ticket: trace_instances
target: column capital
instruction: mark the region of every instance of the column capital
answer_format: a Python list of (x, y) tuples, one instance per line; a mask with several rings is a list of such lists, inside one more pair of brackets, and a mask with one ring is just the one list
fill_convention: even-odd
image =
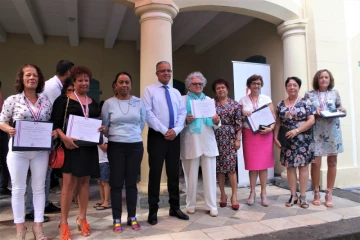
[(135, 3), (135, 11), (136, 15), (140, 18), (140, 23), (147, 20), (152, 19), (161, 19), (166, 20), (172, 23), (173, 23), (173, 20), (179, 12), (179, 8), (178, 7), (173, 1), (174, 0), (140, 0)]
[(305, 35), (306, 31), (307, 21), (306, 19), (297, 19), (295, 20), (291, 20), (281, 23), (283, 24), (278, 25), (277, 30), (278, 34), (281, 35), (281, 39), (283, 40), (288, 37), (290, 36), (299, 35)]

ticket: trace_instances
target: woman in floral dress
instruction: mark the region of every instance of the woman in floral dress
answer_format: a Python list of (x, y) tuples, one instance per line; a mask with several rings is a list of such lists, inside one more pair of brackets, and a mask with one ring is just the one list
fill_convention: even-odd
[(237, 151), (240, 147), (241, 135), (241, 130), (242, 126), (240, 106), (237, 102), (229, 98), (228, 95), (229, 83), (224, 79), (217, 79), (212, 83), (212, 88), (216, 95), (215, 103), (217, 115), (220, 117), (222, 123), (220, 128), (216, 129), (215, 133), (219, 154), (216, 158), (216, 170), (221, 194), (220, 201), (220, 207), (225, 207), (227, 204), (227, 197), (224, 189), (225, 181), (225, 174), (229, 174), (229, 178), (232, 189), (231, 204), (233, 210), (238, 210), (239, 206), (237, 198), (237, 176), (236, 171), (237, 155)]
[[(286, 202), (286, 206), (290, 207), (297, 203), (299, 198), (301, 208), (308, 208), (309, 206), (306, 200), (306, 191), (309, 178), (308, 170), (308, 166), (314, 159), (314, 143), (312, 131), (312, 126), (315, 122), (313, 114), (313, 106), (309, 99), (302, 98), (298, 95), (301, 85), (301, 80), (296, 77), (288, 77), (285, 83), (286, 91), (288, 95), (288, 98), (278, 103), (276, 113), (277, 117), (274, 134), (274, 141), (277, 147), (281, 149), (280, 156), (280, 163), (287, 168), (287, 176), (291, 194), (291, 196), (288, 202)], [(297, 179), (296, 174), (296, 168), (299, 168), (300, 197), (298, 198), (296, 191), (296, 183)], [(278, 139), (282, 139), (281, 144)]]
[(345, 108), (342, 108), (340, 96), (337, 90), (333, 90), (334, 84), (334, 80), (333, 76), (329, 70), (323, 69), (325, 70), (319, 70), (315, 75), (313, 79), (313, 90), (305, 94), (305, 98), (308, 98), (313, 104), (315, 108), (315, 112), (314, 112), (316, 123), (314, 127), (315, 153), (315, 160), (311, 166), (311, 175), (314, 192), (314, 196), (313, 205), (320, 206), (320, 197), (319, 188), (320, 180), (321, 156), (327, 156), (327, 164), (328, 168), (327, 175), (327, 186), (325, 198), (325, 207), (333, 207), (332, 194), (336, 176), (337, 154), (343, 152), (342, 136), (340, 126), (340, 122), (339, 118), (322, 118), (320, 115), (320, 111), (325, 110), (337, 110), (345, 112)]

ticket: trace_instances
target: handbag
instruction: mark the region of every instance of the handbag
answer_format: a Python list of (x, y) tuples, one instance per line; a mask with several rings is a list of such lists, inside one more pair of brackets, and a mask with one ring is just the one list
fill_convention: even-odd
[[(55, 168), (60, 168), (63, 166), (65, 157), (65, 153), (63, 148), (62, 147), (62, 143), (60, 139), (56, 145), (55, 143), (55, 146), (53, 150), (51, 152), (49, 158), (49, 166), (54, 169)], [(62, 129), (64, 132), (64, 130), (66, 119), (67, 110), (69, 102), (69, 98), (67, 98), (67, 102), (65, 112), (64, 120)]]

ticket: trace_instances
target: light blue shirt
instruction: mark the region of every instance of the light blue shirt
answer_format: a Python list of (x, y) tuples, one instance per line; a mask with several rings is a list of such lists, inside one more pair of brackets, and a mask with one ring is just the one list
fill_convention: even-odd
[(133, 96), (128, 100), (120, 100), (115, 97), (111, 97), (105, 101), (103, 106), (101, 115), (103, 124), (108, 130), (108, 137), (109, 141), (116, 142), (128, 143), (141, 142), (142, 140), (141, 133), (145, 125), (146, 114), (146, 110), (142, 100), (134, 96)]
[[(165, 94), (165, 88), (162, 88), (163, 84), (159, 82), (146, 87), (144, 92), (143, 99), (146, 109), (147, 116), (146, 121), (150, 128), (163, 134), (164, 135), (169, 129), (169, 110)], [(170, 95), (172, 102), (174, 113), (174, 122), (175, 126), (173, 129), (177, 135), (181, 132), (184, 127), (186, 116), (186, 111), (180, 92), (176, 89), (168, 85)]]

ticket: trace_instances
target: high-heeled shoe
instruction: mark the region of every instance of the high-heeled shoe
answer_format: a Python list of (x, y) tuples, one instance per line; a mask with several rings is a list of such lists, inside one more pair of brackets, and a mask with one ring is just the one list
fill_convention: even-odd
[(79, 216), (76, 220), (76, 222), (78, 229), (81, 233), (81, 235), (86, 237), (91, 235), (91, 232), (90, 227), (86, 219), (80, 219)]
[(226, 201), (224, 202), (219, 201), (221, 202), (219, 202), (219, 206), (222, 207), (222, 208), (227, 206), (227, 195), (226, 197)]
[(140, 230), (140, 226), (138, 222), (137, 221), (136, 217), (131, 217), (133, 218), (128, 218), (127, 225), (132, 227), (133, 230)]
[(306, 196), (301, 196), (300, 194), (299, 201), (300, 207), (305, 209), (309, 208), (309, 205), (306, 200)]
[(319, 187), (318, 187), (314, 189), (313, 192), (314, 197), (313, 202), (312, 200), (313, 205), (318, 206), (320, 206), (321, 202), (320, 200), (320, 196)]
[(47, 240), (48, 238), (44, 233), (42, 227), (39, 227), (34, 225), (32, 228), (33, 233), (34, 237), (35, 240)]
[(121, 224), (121, 219), (114, 219), (113, 224), (113, 232), (118, 234), (122, 232), (123, 230)]
[(328, 188), (325, 192), (326, 193), (325, 196), (325, 206), (330, 208), (331, 207), (335, 206), (334, 205), (333, 201), (332, 200), (332, 195), (333, 189)]
[(232, 204), (232, 198), (231, 196), (231, 201), (232, 209), (236, 211), (238, 210), (240, 206), (239, 203), (235, 204)]
[(60, 240), (71, 240), (71, 234), (69, 229), (68, 224), (63, 224), (59, 223), (58, 228), (60, 235)]
[(261, 205), (265, 207), (268, 207), (269, 206), (269, 202), (267, 198), (266, 194), (260, 194), (261, 200)]
[(294, 206), (292, 205), (297, 204), (298, 200), (298, 197), (296, 193), (295, 195), (291, 195), (289, 201), (284, 204), (288, 207)]
[(255, 201), (256, 193), (251, 191), (247, 201), (248, 206), (249, 205), (253, 205)]
[(14, 239), (19, 240), (25, 240), (26, 235), (27, 231), (27, 229), (25, 226), (24, 229), (21, 231), (17, 231), (16, 238)]

